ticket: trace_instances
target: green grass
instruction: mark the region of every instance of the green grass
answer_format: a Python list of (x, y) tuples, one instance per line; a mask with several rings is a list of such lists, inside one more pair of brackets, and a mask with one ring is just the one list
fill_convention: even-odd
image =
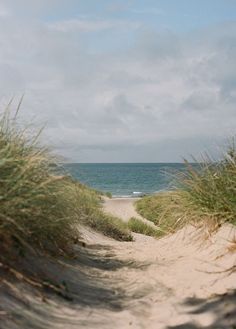
[(225, 153), (222, 160), (218, 162), (216, 162), (207, 155), (200, 164), (200, 170), (195, 169), (186, 161), (187, 171), (185, 174), (180, 175), (180, 185), (182, 189), (186, 191), (189, 206), (195, 209), (197, 208), (199, 212), (203, 216), (212, 218), (217, 223), (228, 222), (236, 224), (236, 152), (234, 142), (228, 148)]
[(103, 233), (119, 240), (130, 240), (131, 236), (127, 227), (117, 219), (110, 218), (102, 212), (99, 194), (66, 176), (56, 174), (58, 166), (57, 161), (46, 148), (39, 145), (37, 137), (32, 137), (27, 130), (18, 128), (15, 118), (11, 118), (7, 110), (0, 119), (0, 237), (1, 241), (0, 252), (0, 258), (7, 258), (13, 249), (26, 248), (52, 253), (65, 253), (72, 248), (73, 242), (79, 238), (79, 224), (86, 224)]
[(99, 232), (101, 232), (105, 235), (113, 238), (120, 241), (132, 241), (133, 239), (129, 229), (128, 225), (119, 218), (106, 214), (105, 214), (100, 209), (100, 211), (96, 213), (94, 217), (92, 216), (88, 217), (88, 220), (83, 224), (87, 224), (90, 227)]
[(156, 227), (156, 229), (137, 218), (133, 217), (128, 221), (128, 226), (131, 231), (134, 232), (150, 236), (154, 237), (158, 237), (162, 234), (161, 233)]
[(111, 215), (106, 214), (102, 209), (101, 196), (98, 192), (80, 184), (75, 183), (74, 191), (75, 195), (76, 205), (76, 212), (79, 217), (78, 219), (79, 223), (92, 228), (93, 229), (117, 240), (124, 241), (131, 241), (132, 239), (129, 228), (128, 228), (127, 224), (120, 219)]
[(160, 229), (163, 234), (172, 233), (181, 228), (187, 223), (191, 223), (203, 225), (207, 225), (208, 228), (215, 229), (225, 222), (236, 224), (236, 154), (234, 142), (228, 148), (220, 161), (216, 162), (207, 155), (198, 164), (198, 166), (194, 166), (185, 160), (186, 167), (186, 171), (178, 174), (177, 177), (179, 188), (175, 191), (161, 193), (154, 196), (144, 197), (136, 203), (136, 208), (139, 214), (151, 221)]
[(173, 191), (171, 192), (166, 192), (160, 193), (156, 195), (145, 197), (141, 199), (136, 202), (136, 206), (137, 212), (145, 218), (151, 221), (158, 227), (159, 231), (159, 237), (166, 234), (173, 233), (178, 229), (184, 226), (188, 221), (188, 217), (189, 213), (186, 198), (183, 191)]

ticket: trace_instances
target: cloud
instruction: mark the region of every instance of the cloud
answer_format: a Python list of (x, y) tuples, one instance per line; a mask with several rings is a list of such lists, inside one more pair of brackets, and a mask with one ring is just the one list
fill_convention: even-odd
[(120, 1), (112, 1), (106, 8), (107, 11), (113, 13), (119, 13), (127, 11), (133, 5), (134, 1), (135, 0), (130, 0), (122, 1), (118, 0)]
[(132, 9), (131, 12), (135, 14), (142, 15), (149, 15), (162, 16), (166, 14), (165, 11), (162, 10), (157, 8), (143, 8), (141, 9)]
[(3, 4), (0, 4), (0, 18), (1, 18), (5, 17), (10, 16), (10, 12), (8, 8)]
[[(236, 23), (231, 23), (181, 36), (169, 31), (152, 31), (129, 21), (83, 18), (46, 23), (37, 19), (22, 19), (18, 16), (10, 15), (0, 19), (0, 96), (3, 105), (13, 94), (17, 98), (25, 91), (25, 98), (20, 115), (25, 119), (36, 118), (40, 124), (48, 123), (43, 135), (43, 140), (54, 146), (59, 153), (74, 161), (163, 161), (175, 161), (190, 151), (194, 153), (199, 151), (201, 145), (210, 145), (213, 140), (219, 140), (235, 132), (236, 120), (235, 102), (236, 98)], [(131, 29), (133, 34), (129, 46), (113, 50), (112, 44), (108, 50), (93, 46), (98, 41), (106, 40), (108, 35), (123, 38), (126, 29)], [(92, 35), (89, 40), (85, 36), (88, 32)]]
[(131, 22), (123, 20), (108, 20), (102, 19), (104, 20), (98, 19), (72, 19), (68, 20), (58, 22), (50, 23), (49, 22), (48, 26), (53, 29), (60, 32), (97, 32), (107, 30), (117, 29), (122, 30), (133, 29), (137, 29), (139, 28), (141, 24), (137, 22)]

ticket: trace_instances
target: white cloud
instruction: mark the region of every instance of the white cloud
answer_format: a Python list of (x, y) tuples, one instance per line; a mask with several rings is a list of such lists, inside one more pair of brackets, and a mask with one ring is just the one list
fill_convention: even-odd
[(8, 8), (3, 4), (0, 4), (0, 18), (10, 16), (10, 12)]
[[(34, 20), (22, 20), (10, 16), (0, 23), (0, 98), (9, 99), (11, 95), (20, 95), (25, 91), (25, 98), (21, 113), (24, 118), (36, 117), (40, 123), (48, 122), (44, 135), (45, 139), (56, 147), (60, 153), (75, 160), (90, 161), (157, 161), (178, 160), (177, 152), (184, 156), (190, 149), (191, 153), (198, 152), (200, 143), (209, 145), (209, 141), (221, 138), (235, 132), (236, 120), (235, 102), (236, 96), (236, 24), (223, 25), (216, 29), (210, 29), (193, 34), (189, 37), (181, 37), (169, 32), (155, 33), (140, 28), (136, 33), (135, 43), (127, 49), (91, 53), (87, 44), (83, 37), (83, 32), (101, 31), (101, 38), (106, 38), (102, 31), (113, 29), (120, 31), (129, 27), (136, 29), (135, 25), (123, 21), (89, 20), (82, 19), (58, 22), (50, 25)], [(171, 152), (171, 141), (174, 148)]]
[(134, 30), (140, 28), (141, 24), (137, 22), (131, 22), (123, 20), (112, 20), (90, 19), (81, 19), (77, 18), (79, 19), (72, 19), (53, 23), (49, 23), (48, 26), (53, 29), (60, 32), (100, 32), (98, 31), (117, 29), (121, 30), (134, 29)]
[(151, 15), (162, 16), (166, 14), (163, 10), (156, 8), (152, 8), (148, 7), (150, 8), (134, 9), (130, 10), (131, 12), (135, 14), (146, 15)]

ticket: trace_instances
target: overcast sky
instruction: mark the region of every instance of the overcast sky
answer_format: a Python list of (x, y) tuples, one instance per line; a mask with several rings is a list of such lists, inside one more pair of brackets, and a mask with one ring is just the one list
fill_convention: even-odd
[(236, 120), (236, 0), (55, 0), (0, 0), (0, 98), (1, 109), (12, 96), (17, 100), (25, 93), (21, 114), (27, 121), (34, 120), (38, 125), (47, 124), (41, 138), (69, 161), (78, 162), (170, 162), (181, 161), (182, 156), (195, 155), (220, 143), (226, 138), (235, 134)]

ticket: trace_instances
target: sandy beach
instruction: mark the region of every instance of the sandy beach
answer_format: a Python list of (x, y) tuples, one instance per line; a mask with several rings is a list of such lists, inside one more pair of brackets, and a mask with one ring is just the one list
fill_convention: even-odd
[(125, 221), (127, 221), (132, 217), (136, 217), (141, 218), (141, 217), (136, 211), (134, 207), (134, 203), (140, 198), (109, 198), (105, 197), (104, 200), (104, 210), (109, 213), (113, 215), (121, 218)]
[[(236, 297), (224, 301), (219, 296), (235, 289), (236, 275), (236, 251), (235, 253), (236, 229), (231, 225), (225, 225), (215, 234), (211, 234), (206, 230), (188, 226), (174, 234), (158, 240), (139, 234), (134, 234), (135, 242), (125, 246), (124, 250), (120, 249), (119, 254), (121, 258), (132, 256), (136, 261), (149, 263), (143, 274), (137, 271), (131, 273), (133, 280), (137, 283), (136, 288), (145, 287), (151, 291), (144, 297), (143, 304), (149, 304), (147, 315), (140, 318), (140, 328), (168, 328), (172, 327), (185, 328), (201, 328), (205, 327), (218, 328), (231, 328), (231, 324), (236, 322)], [(135, 199), (106, 199), (104, 206), (105, 211), (121, 217), (126, 221), (133, 216), (141, 218), (135, 210), (134, 205)]]
[(171, 0), (70, 0), (0, 0), (0, 246), (0, 329), (236, 329), (236, 0), (209, 0), (205, 1)]
[[(4, 316), (4, 329), (17, 329), (19, 323), (23, 329), (61, 328), (65, 329), (84, 328), (122, 328), (153, 329), (176, 328), (227, 328), (232, 329), (236, 322), (236, 296), (235, 291), (236, 273), (235, 269), (236, 261), (235, 245), (236, 237), (235, 227), (225, 224), (216, 234), (210, 235), (205, 231), (188, 226), (176, 233), (159, 240), (139, 234), (134, 234), (134, 242), (119, 242), (104, 236), (89, 229), (81, 228), (82, 235), (85, 246), (77, 246), (77, 259), (71, 262), (63, 261), (59, 263), (42, 259), (30, 259), (29, 263), (34, 270), (43, 269), (44, 275), (48, 275), (56, 283), (66, 282), (68, 296), (64, 299), (49, 293), (40, 294), (23, 282), (17, 286), (6, 285), (3, 281), (0, 298), (4, 305), (6, 314), (12, 314), (11, 317)], [(136, 216), (133, 206), (134, 199), (108, 199), (104, 204), (105, 211), (121, 216), (125, 221), (130, 216)]]

